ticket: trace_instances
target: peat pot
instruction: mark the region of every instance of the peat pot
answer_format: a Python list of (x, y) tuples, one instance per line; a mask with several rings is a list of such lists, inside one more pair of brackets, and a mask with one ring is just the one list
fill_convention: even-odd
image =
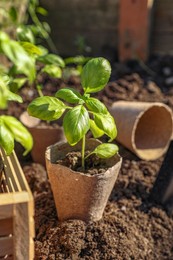
[(162, 103), (158, 102), (142, 102), (120, 101), (116, 101), (110, 108), (110, 112), (115, 119), (116, 124), (118, 132), (116, 139), (120, 143), (130, 150), (140, 158), (144, 160), (155, 160), (159, 158), (167, 151), (172, 136), (173, 130), (172, 110), (166, 105)]
[[(59, 220), (61, 221), (71, 219), (79, 219), (87, 222), (90, 221), (96, 221), (102, 218), (102, 215), (110, 194), (113, 188), (119, 172), (122, 162), (122, 158), (118, 155), (113, 156), (112, 158), (106, 159), (106, 163), (108, 168), (106, 172), (99, 174), (92, 175), (74, 171), (67, 167), (56, 163), (58, 160), (63, 159), (68, 152), (81, 150), (81, 142), (74, 146), (71, 146), (64, 142), (59, 142), (47, 148), (46, 153), (46, 166), (55, 202)], [(89, 139), (86, 143), (86, 150), (93, 150), (100, 142), (93, 139)]]
[(25, 111), (20, 117), (21, 122), (25, 125), (31, 134), (33, 138), (33, 147), (31, 151), (31, 155), (34, 162), (39, 163), (43, 165), (45, 165), (45, 152), (47, 147), (57, 142), (65, 139), (64, 134), (62, 127), (58, 126), (58, 125), (54, 128), (49, 126), (49, 124), (42, 126), (40, 126), (40, 121), (42, 120), (29, 116), (27, 112)]

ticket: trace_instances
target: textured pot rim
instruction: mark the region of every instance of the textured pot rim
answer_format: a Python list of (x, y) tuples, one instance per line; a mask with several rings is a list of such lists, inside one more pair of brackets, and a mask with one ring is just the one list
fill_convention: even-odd
[[(65, 141), (62, 141), (58, 142), (48, 147), (47, 148), (45, 153), (45, 157), (48, 162), (49, 163), (53, 165), (57, 165), (57, 167), (61, 167), (65, 169), (67, 169), (73, 174), (78, 174), (88, 177), (92, 178), (97, 177), (101, 177), (105, 175), (105, 174), (109, 174), (109, 169), (114, 168), (118, 168), (122, 163), (122, 158), (118, 152), (117, 154), (112, 157), (114, 157), (118, 159), (118, 161), (114, 162), (116, 163), (111, 166), (108, 166), (106, 170), (104, 172), (95, 174), (84, 173), (79, 171), (75, 171), (66, 166), (62, 165), (57, 163), (51, 162), (50, 158), (50, 154), (51, 148), (57, 146), (58, 144), (58, 146), (66, 144), (68, 145), (69, 144)], [(102, 143), (98, 140), (92, 139), (99, 142), (97, 143)], [(107, 160), (106, 158), (105, 160)]]

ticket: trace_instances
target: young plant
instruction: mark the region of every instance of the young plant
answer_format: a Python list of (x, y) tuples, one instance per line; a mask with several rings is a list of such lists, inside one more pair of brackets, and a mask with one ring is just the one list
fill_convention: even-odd
[[(54, 78), (61, 78), (62, 74), (62, 69), (65, 65), (63, 60), (60, 56), (53, 54), (49, 53), (45, 48), (43, 49), (40, 45), (39, 47), (34, 44), (30, 42), (22, 41), (17, 41), (12, 39), (4, 32), (0, 31), (0, 54), (2, 54), (10, 61), (9, 68), (5, 68), (3, 73), (0, 70), (0, 74), (5, 74), (8, 78), (8, 82), (11, 92), (17, 92), (27, 81), (29, 85), (33, 84), (36, 86), (39, 96), (43, 96), (42, 91), (43, 86), (38, 82), (38, 78), (40, 74), (45, 73)], [(39, 62), (39, 67), (38, 65)]]
[[(81, 75), (81, 82), (83, 90), (82, 95), (76, 90), (72, 88), (64, 88), (59, 90), (55, 95), (55, 97), (45, 96), (37, 98), (30, 103), (28, 107), (28, 113), (32, 116), (36, 117), (42, 120), (46, 120), (51, 121), (59, 118), (66, 112), (63, 119), (63, 127), (66, 138), (69, 144), (73, 146), (82, 140), (82, 146), (81, 150), (82, 158), (82, 167), (85, 168), (85, 149), (86, 135), (90, 129), (95, 139), (98, 138), (105, 134), (110, 138), (109, 142), (113, 141), (117, 134), (117, 131), (114, 119), (109, 112), (104, 104), (96, 98), (89, 96), (93, 93), (98, 92), (104, 88), (108, 81), (111, 73), (111, 67), (108, 61), (103, 58), (94, 58), (89, 60), (83, 68)], [(108, 143), (102, 143), (96, 147), (96, 149), (90, 153), (87, 157), (94, 153), (101, 158), (108, 158), (117, 153), (118, 149), (117, 145)]]
[[(14, 148), (14, 141), (16, 141), (20, 143), (25, 149), (24, 155), (25, 155), (32, 149), (33, 143), (32, 137), (28, 130), (21, 124), (22, 123), (12, 116), (4, 115), (0, 115), (0, 146), (5, 150), (7, 155), (11, 154)], [(8, 101), (17, 101), (21, 103), (22, 102), (22, 98), (16, 94), (10, 91), (8, 87), (8, 77), (2, 76), (1, 74), (0, 79), (0, 109), (6, 109), (8, 105)]]

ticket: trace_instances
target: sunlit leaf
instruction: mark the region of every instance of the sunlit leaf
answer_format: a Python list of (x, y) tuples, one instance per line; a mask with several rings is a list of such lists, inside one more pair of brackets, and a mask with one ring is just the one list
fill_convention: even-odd
[(112, 141), (117, 135), (117, 131), (114, 119), (110, 114), (95, 114), (94, 116), (94, 120), (97, 126), (102, 130), (103, 130), (106, 135), (110, 137), (110, 140), (108, 141)]
[(1, 119), (4, 125), (4, 126), (10, 133), (14, 140), (20, 143), (25, 149), (24, 155), (26, 155), (32, 148), (33, 144), (33, 140), (31, 135), (27, 129), (22, 124), (22, 123), (15, 118), (11, 116), (1, 116)]
[(28, 54), (32, 56), (33, 55), (39, 55), (37, 56), (42, 55), (42, 51), (38, 48), (40, 47), (38, 47), (32, 43), (28, 42), (21, 41), (20, 44)]
[(29, 80), (32, 81), (34, 80), (36, 71), (35, 68), (35, 60), (27, 54), (27, 53), (24, 49), (19, 43), (19, 42), (12, 40), (8, 37), (8, 35), (1, 31), (0, 34), (0, 48), (3, 53), (14, 63), (19, 71), (24, 74), (28, 76)]
[(79, 105), (68, 111), (66, 115), (64, 117), (63, 124), (65, 135), (69, 144), (73, 146), (74, 145), (79, 142), (88, 131), (90, 126), (89, 120), (89, 116), (87, 111), (84, 106), (80, 105)]
[(35, 42), (34, 34), (33, 33), (29, 26), (24, 25), (20, 25), (17, 29), (16, 31), (17, 35), (17, 37), (19, 41), (30, 42), (34, 44)]
[(56, 97), (64, 100), (70, 103), (79, 103), (79, 101), (84, 102), (82, 98), (82, 97), (79, 92), (72, 88), (64, 88), (59, 90), (58, 90), (55, 95)]
[(85, 99), (86, 105), (90, 111), (92, 111), (96, 113), (100, 113), (107, 114), (108, 112), (108, 111), (105, 105), (100, 101), (98, 99), (89, 97), (88, 99), (87, 97), (86, 101)]
[(97, 92), (104, 88), (108, 81), (111, 73), (111, 68), (110, 64), (106, 59), (102, 58), (94, 58), (90, 60), (87, 63), (83, 68), (81, 75), (81, 82), (85, 93), (92, 93)]
[(9, 101), (16, 101), (20, 103), (22, 103), (23, 102), (22, 97), (8, 90), (7, 99)]
[(8, 128), (4, 125), (3, 121), (0, 116), (0, 146), (2, 146), (8, 156), (13, 150), (14, 148), (14, 139), (13, 135)]
[(30, 116), (36, 117), (42, 120), (52, 121), (57, 119), (61, 117), (61, 116), (64, 112), (66, 108), (65, 104), (61, 101), (54, 97), (46, 96), (42, 97), (39, 97), (34, 100), (29, 104), (28, 108), (28, 112)]
[(38, 57), (37, 60), (45, 64), (55, 64), (61, 67), (64, 67), (65, 65), (63, 60), (60, 56), (53, 54), (46, 54), (46, 55)]
[(104, 136), (104, 131), (99, 128), (98, 127), (95, 123), (93, 119), (92, 121), (90, 118), (90, 129), (94, 138), (98, 138), (102, 136), (103, 134)]
[(119, 149), (117, 145), (113, 144), (110, 144), (105, 143), (98, 145), (92, 153), (95, 153), (99, 158), (103, 158), (104, 159), (109, 158), (113, 156), (117, 153)]
[(65, 64), (68, 65), (69, 64), (82, 65), (91, 59), (90, 57), (78, 56), (74, 56), (76, 57), (69, 57), (64, 59)]
[(62, 76), (62, 72), (61, 68), (56, 65), (52, 64), (48, 65), (46, 65), (42, 70), (42, 72), (46, 73), (50, 76), (54, 78), (61, 78)]

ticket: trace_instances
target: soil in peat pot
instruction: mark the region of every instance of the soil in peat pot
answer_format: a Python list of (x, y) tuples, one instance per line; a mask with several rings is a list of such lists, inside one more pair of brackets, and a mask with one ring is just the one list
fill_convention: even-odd
[[(157, 160), (148, 162), (138, 158), (119, 144), (120, 149), (119, 153), (123, 158), (123, 163), (117, 180), (108, 202), (102, 219), (97, 222), (86, 223), (78, 220), (72, 220), (61, 222), (58, 221), (55, 206), (46, 171), (44, 167), (29, 160), (22, 164), (23, 170), (33, 193), (35, 204), (35, 227), (36, 231), (35, 240), (35, 260), (75, 260), (79, 259), (88, 260), (173, 260), (173, 219), (161, 206), (154, 203), (149, 200), (149, 195), (159, 170), (163, 162), (164, 156)], [(167, 56), (150, 61), (150, 70), (144, 70), (138, 65), (134, 64), (128, 64), (121, 66), (116, 64), (116, 71), (107, 87), (99, 95), (100, 100), (104, 101), (106, 105), (110, 105), (113, 101), (120, 100), (154, 101), (166, 103), (173, 110), (173, 82), (170, 84), (173, 74), (172, 70), (173, 66), (173, 58)], [(61, 87), (68, 84), (68, 83), (56, 82), (52, 88), (57, 91), (57, 86)], [(69, 86), (76, 85), (74, 81), (69, 84)], [(48, 90), (50, 90), (50, 81), (48, 85)]]

